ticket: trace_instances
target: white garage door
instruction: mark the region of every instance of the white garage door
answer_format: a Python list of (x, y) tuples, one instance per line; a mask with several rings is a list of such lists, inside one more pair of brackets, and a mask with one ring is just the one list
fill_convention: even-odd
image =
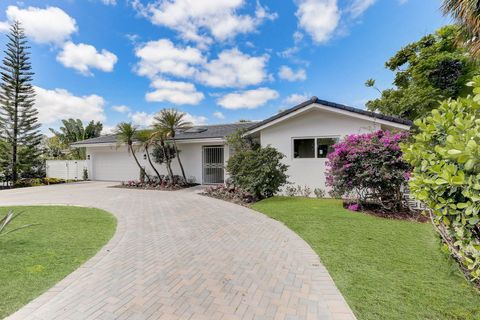
[(96, 152), (91, 154), (92, 166), (93, 171), (92, 180), (115, 181), (139, 180), (139, 169), (135, 162), (134, 158), (125, 151), (125, 152), (120, 151), (102, 152)]

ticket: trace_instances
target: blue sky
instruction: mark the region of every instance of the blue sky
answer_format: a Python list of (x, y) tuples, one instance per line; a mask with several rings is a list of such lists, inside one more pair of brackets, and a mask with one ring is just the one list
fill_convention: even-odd
[[(384, 68), (385, 61), (403, 46), (449, 22), (439, 11), (440, 1), (432, 0), (173, 0), (46, 0), (18, 1), (2, 0), (0, 4), (0, 32), (6, 33), (9, 21), (17, 19), (22, 22), (30, 40), (38, 107), (44, 128), (57, 127), (60, 119), (72, 117), (85, 120), (101, 120), (108, 130), (121, 121), (132, 121), (139, 125), (148, 125), (156, 111), (166, 107), (175, 107), (187, 113), (190, 120), (199, 124), (227, 123), (245, 119), (263, 119), (314, 95), (327, 100), (362, 108), (367, 100), (377, 96), (375, 91), (364, 86), (365, 79), (374, 78), (380, 88), (390, 87), (393, 74)], [(5, 47), (5, 35), (0, 37), (0, 46)]]

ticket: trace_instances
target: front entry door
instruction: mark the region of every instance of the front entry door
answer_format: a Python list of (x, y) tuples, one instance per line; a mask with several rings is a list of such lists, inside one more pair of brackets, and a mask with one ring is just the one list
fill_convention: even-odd
[(217, 184), (224, 183), (224, 146), (203, 146), (203, 184)]

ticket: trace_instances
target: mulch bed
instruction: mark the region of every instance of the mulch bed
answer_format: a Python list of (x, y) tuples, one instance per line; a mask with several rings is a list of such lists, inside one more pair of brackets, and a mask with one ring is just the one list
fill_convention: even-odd
[(112, 186), (112, 188), (121, 188), (128, 189), (143, 190), (147, 190), (168, 191), (175, 191), (192, 187), (199, 185), (197, 184), (190, 184), (188, 185), (176, 185), (168, 187), (164, 186), (136, 186), (120, 185)]
[[(382, 218), (389, 219), (401, 220), (418, 222), (423, 223), (430, 222), (430, 217), (422, 215), (419, 211), (411, 211), (407, 210), (395, 212), (394, 213), (390, 212), (385, 212), (382, 208), (375, 204), (365, 204), (367, 205), (362, 205), (362, 209), (359, 211), (351, 211), (354, 212), (362, 213)], [(344, 200), (343, 207), (348, 210), (348, 206), (350, 202)]]

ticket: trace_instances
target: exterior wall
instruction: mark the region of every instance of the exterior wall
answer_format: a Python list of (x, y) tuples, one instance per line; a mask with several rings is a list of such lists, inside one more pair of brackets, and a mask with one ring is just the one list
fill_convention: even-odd
[(285, 155), (284, 161), (289, 167), (288, 171), (289, 181), (296, 185), (307, 186), (312, 189), (317, 188), (326, 189), (325, 180), (326, 159), (312, 158), (308, 159), (304, 159), (293, 158), (293, 138), (322, 137), (337, 137), (341, 138), (349, 134), (354, 134), (370, 132), (380, 129), (380, 125), (370, 121), (364, 120), (320, 110), (310, 110), (295, 117), (283, 121), (270, 127), (263, 129), (260, 133), (262, 147), (269, 145), (274, 147)]
[[(87, 165), (90, 179), (95, 180), (120, 181), (135, 180), (139, 180), (139, 170), (132, 155), (129, 155), (126, 147), (104, 146), (87, 147)], [(185, 143), (177, 142), (180, 153), (181, 160), (187, 177), (196, 183), (202, 183), (202, 164), (203, 146), (212, 145), (223, 145), (223, 143)], [(144, 152), (138, 151), (136, 155), (140, 163), (149, 175), (155, 176), (155, 173), (146, 159), (144, 159)], [(172, 162), (172, 169), (175, 175), (181, 175), (181, 171), (176, 158)], [(167, 173), (165, 166), (153, 163), (161, 175), (166, 175)], [(229, 151), (227, 147), (224, 148), (224, 160), (228, 162)]]

